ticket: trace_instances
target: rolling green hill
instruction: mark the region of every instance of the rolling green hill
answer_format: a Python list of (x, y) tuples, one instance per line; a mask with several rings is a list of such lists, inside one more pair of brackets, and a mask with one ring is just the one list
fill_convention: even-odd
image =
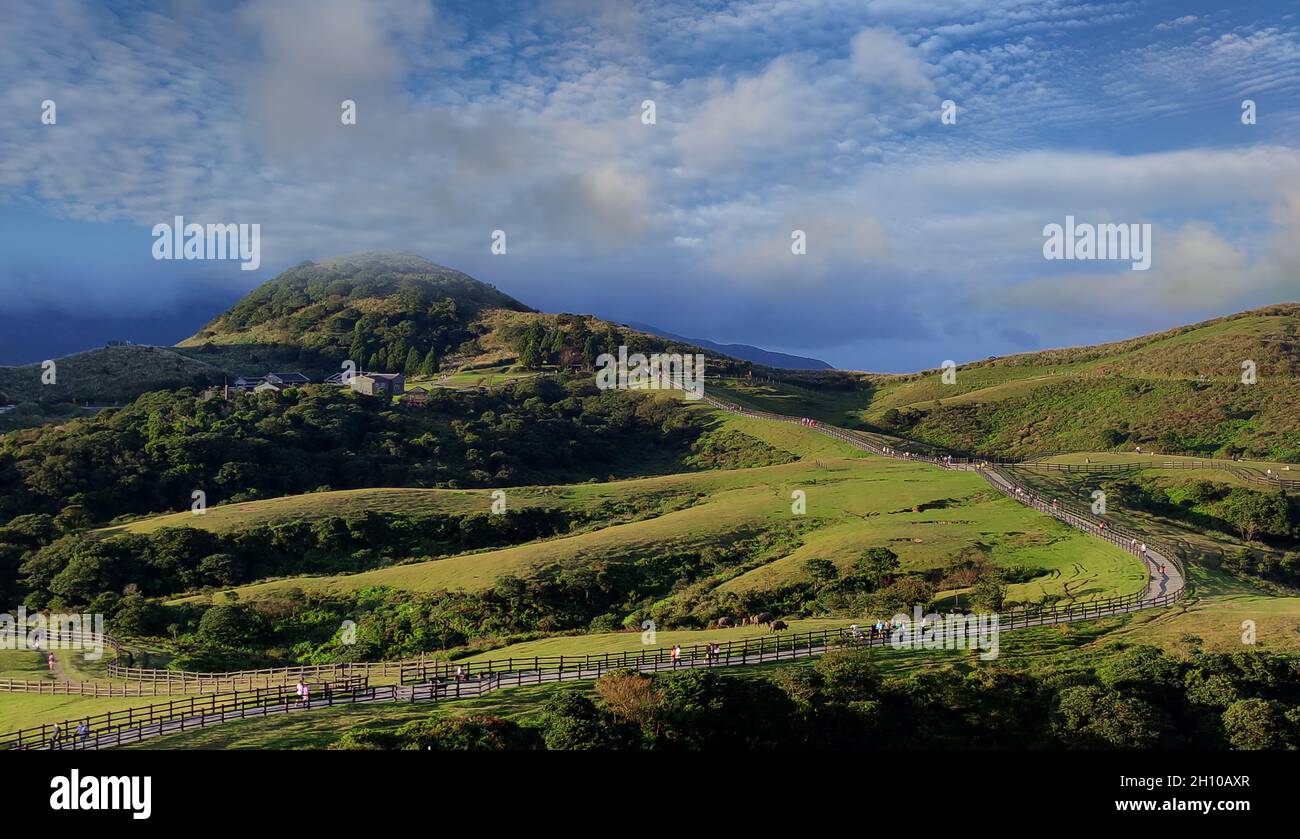
[[(798, 455), (801, 460), (772, 466), (656, 477), (596, 486), (525, 488), (518, 499), (521, 504), (591, 505), (610, 498), (626, 498), (648, 511), (641, 519), (535, 542), (344, 575), (288, 578), (233, 588), (240, 601), (294, 589), (323, 594), (354, 591), (380, 586), (415, 592), (490, 589), (506, 576), (525, 577), (606, 563), (636, 564), (647, 555), (718, 553), (720, 565), (700, 577), (699, 586), (685, 599), (756, 598), (809, 581), (804, 562), (826, 559), (846, 574), (867, 547), (888, 546), (899, 555), (903, 568), (942, 576), (951, 558), (975, 551), (999, 566), (1021, 573), (1026, 581), (1009, 586), (1009, 599), (1035, 602), (1044, 597), (1087, 598), (1140, 590), (1143, 577), (1139, 563), (1121, 550), (1104, 545), (991, 492), (978, 475), (939, 471), (927, 465), (874, 458), (809, 429), (726, 415), (718, 423)], [(273, 508), (302, 515), (310, 504), (326, 509), (345, 500), (328, 494), (216, 508), (208, 527), (238, 527), (233, 519), (245, 515), (251, 523)], [(348, 495), (345, 503), (387, 504), (388, 489)], [(434, 496), (442, 504), (486, 503), (485, 497), (451, 492)], [(792, 515), (790, 494), (797, 489), (807, 494), (807, 515)], [(184, 515), (161, 520), (144, 520), (126, 526), (140, 533), (166, 522), (182, 523)], [(729, 557), (728, 551), (752, 541), (755, 549)]]
[[(846, 387), (843, 376), (781, 376), (777, 382), (731, 379), (718, 382), (720, 393), (757, 408), (789, 413), (791, 403), (801, 406), (804, 414), (840, 424), (869, 428), (952, 450), (983, 454), (1024, 456), (1060, 451), (1150, 450), (1248, 456), (1264, 460), (1300, 462), (1300, 336), (1300, 304), (1280, 304), (1155, 334), (1098, 346), (1029, 353), (960, 365), (952, 383), (945, 383), (939, 369), (900, 377), (859, 374), (855, 387)], [(1254, 384), (1242, 383), (1243, 362), (1254, 362), (1257, 378)]]

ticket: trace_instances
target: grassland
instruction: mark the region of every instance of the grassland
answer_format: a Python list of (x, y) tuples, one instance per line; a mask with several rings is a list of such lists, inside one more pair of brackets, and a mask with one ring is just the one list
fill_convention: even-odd
[(0, 650), (0, 679), (9, 679), (35, 681), (47, 681), (52, 678), (44, 655), (38, 652), (23, 650)]
[[(723, 582), (724, 590), (755, 590), (781, 585), (800, 578), (804, 560), (824, 557), (844, 569), (869, 546), (889, 545), (899, 554), (906, 568), (930, 570), (962, 550), (979, 550), (1006, 567), (1038, 569), (1042, 576), (1012, 588), (1011, 596), (1033, 600), (1046, 593), (1084, 598), (1141, 589), (1141, 567), (1123, 552), (1092, 540), (993, 493), (977, 475), (939, 471), (923, 464), (870, 457), (829, 437), (799, 426), (714, 414), (718, 427), (739, 431), (802, 458), (790, 463), (750, 469), (708, 471), (597, 485), (590, 484), (519, 491), (522, 503), (589, 504), (601, 498), (652, 499), (646, 518), (542, 541), (333, 577), (297, 577), (256, 583), (235, 589), (241, 599), (288, 588), (327, 592), (383, 585), (410, 591), (488, 588), (503, 575), (523, 576), (549, 565), (580, 565), (597, 559), (630, 562), (655, 551), (694, 550), (730, 543), (770, 529), (799, 534), (800, 545), (788, 555)], [(325, 495), (236, 506), (232, 514), (211, 512), (203, 519), (227, 523), (239, 515), (284, 515), (290, 506), (304, 516), (304, 505), (333, 501)], [(433, 491), (430, 504), (487, 505), (486, 494)], [(793, 491), (806, 493), (808, 515), (796, 518), (790, 510)], [(356, 503), (360, 496), (343, 494), (339, 503)]]
[(459, 389), (479, 387), (490, 388), (514, 381), (536, 377), (540, 371), (521, 369), (511, 364), (499, 364), (480, 367), (466, 368), (436, 377), (409, 380), (407, 384), (408, 388), (416, 386), (433, 387), (445, 387)]

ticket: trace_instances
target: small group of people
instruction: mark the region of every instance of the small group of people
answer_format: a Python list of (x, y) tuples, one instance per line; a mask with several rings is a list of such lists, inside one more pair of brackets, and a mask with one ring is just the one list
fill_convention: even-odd
[[(72, 746), (79, 744), (84, 747), (90, 735), (90, 726), (88, 720), (84, 720), (76, 726)], [(54, 727), (50, 741), (50, 749), (63, 748), (63, 743), (64, 731), (62, 723), (56, 723)]]
[(904, 624), (896, 621), (877, 621), (868, 625), (865, 631), (855, 623), (850, 625), (849, 629), (851, 637), (856, 641), (866, 638), (873, 640), (879, 637), (888, 638)]
[(306, 705), (310, 703), (310, 687), (306, 682), (300, 679), (297, 685), (296, 690), (299, 703)]

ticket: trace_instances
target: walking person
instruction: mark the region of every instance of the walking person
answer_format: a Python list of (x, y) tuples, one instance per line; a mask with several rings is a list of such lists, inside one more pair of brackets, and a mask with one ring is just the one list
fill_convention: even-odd
[(78, 725), (75, 731), (76, 739), (77, 743), (83, 747), (85, 746), (89, 731), (89, 727), (87, 722), (84, 721)]
[(680, 645), (674, 645), (671, 652), (671, 660), (673, 668), (676, 669), (679, 663), (681, 655), (681, 650)]
[(51, 748), (54, 749), (61, 748), (63, 732), (62, 723), (56, 723), (53, 732), (51, 740)]

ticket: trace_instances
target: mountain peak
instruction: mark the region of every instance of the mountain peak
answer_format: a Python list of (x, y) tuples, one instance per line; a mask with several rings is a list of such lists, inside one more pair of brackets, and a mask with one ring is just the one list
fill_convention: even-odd
[(369, 266), (413, 272), (449, 273), (464, 274), (456, 270), (432, 261), (411, 251), (399, 250), (366, 251), (340, 255), (319, 260), (308, 260), (299, 265), (315, 265), (332, 270), (345, 271), (352, 271)]
[[(365, 334), (406, 319), (421, 327), (434, 327), (434, 321), (462, 323), (488, 309), (532, 310), (489, 284), (408, 251), (376, 251), (342, 255), (318, 261), (304, 261), (250, 291), (244, 298), (180, 345), (263, 343), (315, 346), (350, 344), (354, 328)], [(450, 300), (454, 305), (451, 311), (441, 311)]]

